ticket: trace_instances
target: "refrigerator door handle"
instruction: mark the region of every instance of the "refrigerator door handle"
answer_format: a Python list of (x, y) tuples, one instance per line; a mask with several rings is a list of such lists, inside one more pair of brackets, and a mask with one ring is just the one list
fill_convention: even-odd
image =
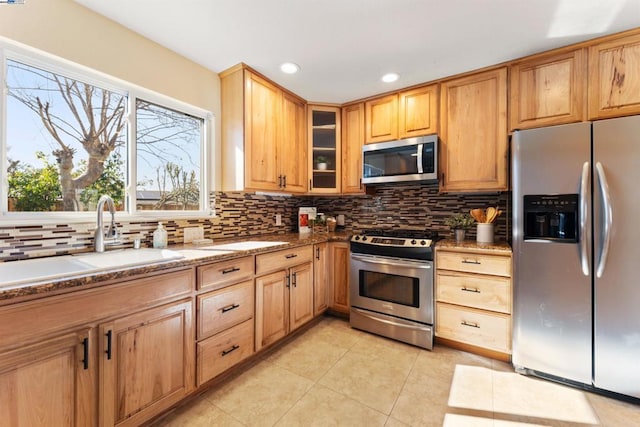
[(605, 269), (609, 251), (611, 238), (611, 229), (613, 220), (611, 198), (605, 172), (601, 163), (597, 161), (596, 166), (597, 174), (604, 205), (604, 235), (602, 247), (596, 273), (596, 275), (599, 279), (603, 274)]
[(579, 200), (580, 206), (579, 214), (580, 238), (580, 245), (581, 263), (582, 271), (585, 276), (589, 276), (590, 272), (589, 269), (589, 265), (587, 241), (587, 223), (588, 203), (587, 205), (588, 194), (589, 162), (584, 162), (581, 175)]

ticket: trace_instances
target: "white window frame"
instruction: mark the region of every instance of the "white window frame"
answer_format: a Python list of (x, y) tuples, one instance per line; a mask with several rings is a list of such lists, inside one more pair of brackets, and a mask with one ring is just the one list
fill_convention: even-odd
[[(1, 169), (0, 200), (0, 225), (39, 223), (78, 223), (95, 221), (96, 212), (8, 212), (7, 139), (7, 129), (6, 100), (8, 93), (5, 75), (7, 60), (13, 60), (102, 88), (127, 97), (127, 121), (125, 209), (116, 214), (118, 220), (128, 221), (158, 219), (181, 219), (211, 217), (215, 213), (211, 207), (210, 189), (215, 187), (213, 180), (215, 176), (212, 170), (215, 161), (212, 140), (214, 136), (214, 117), (211, 112), (148, 89), (136, 85), (64, 59), (0, 37), (0, 80), (2, 84), (2, 95), (0, 99), (0, 165)], [(136, 210), (136, 201), (137, 174), (136, 165), (136, 99), (153, 103), (159, 106), (178, 111), (203, 120), (200, 149), (200, 207), (198, 211), (162, 210)]]

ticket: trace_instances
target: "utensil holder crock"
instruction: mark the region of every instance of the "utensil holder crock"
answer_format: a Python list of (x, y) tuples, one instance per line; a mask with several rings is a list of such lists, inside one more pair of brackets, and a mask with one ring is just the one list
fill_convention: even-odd
[(494, 239), (494, 223), (477, 223), (477, 243), (493, 243)]

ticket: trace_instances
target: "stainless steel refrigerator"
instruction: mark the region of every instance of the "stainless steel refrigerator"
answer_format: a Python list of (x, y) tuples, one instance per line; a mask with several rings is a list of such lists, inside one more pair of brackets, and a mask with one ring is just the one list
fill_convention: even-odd
[(513, 364), (519, 372), (538, 375), (634, 397), (640, 399), (640, 115), (592, 122), (587, 122), (514, 132), (512, 143), (514, 285)]

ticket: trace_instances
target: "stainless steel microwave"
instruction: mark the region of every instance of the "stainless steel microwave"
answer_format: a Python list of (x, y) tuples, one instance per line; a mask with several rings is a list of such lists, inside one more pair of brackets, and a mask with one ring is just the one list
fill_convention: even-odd
[(363, 168), (362, 183), (371, 185), (385, 183), (415, 181), (438, 182), (438, 135), (431, 135), (394, 141), (372, 144), (368, 144), (363, 147)]

